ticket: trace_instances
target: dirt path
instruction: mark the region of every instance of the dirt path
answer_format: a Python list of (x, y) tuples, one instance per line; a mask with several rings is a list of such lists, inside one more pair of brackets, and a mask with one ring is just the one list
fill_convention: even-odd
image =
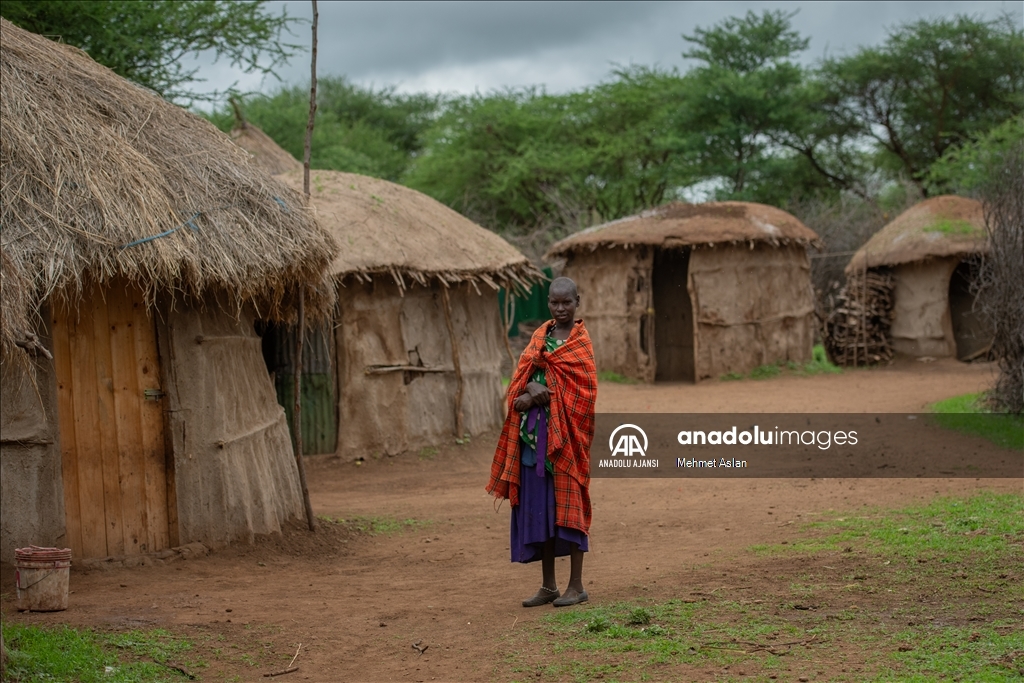
[[(345, 536), (337, 532), (315, 536), (295, 530), (252, 546), (224, 549), (203, 558), (161, 566), (73, 573), (71, 608), (65, 613), (16, 615), (5, 592), (3, 612), (18, 621), (116, 627), (165, 627), (195, 639), (210, 667), (200, 672), (205, 680), (256, 680), (262, 673), (284, 667), (301, 641), (300, 670), (288, 680), (506, 680), (514, 676), (502, 663), (513, 633), (537, 628), (546, 608), (525, 611), (518, 603), (539, 585), (539, 568), (508, 563), (508, 505), (496, 511), (484, 491), (494, 434), (432, 454), (400, 456), (357, 465), (313, 457), (307, 474), (317, 515), (419, 521), (394, 534)], [(796, 522), (827, 510), (851, 509), (865, 505), (903, 506), (942, 494), (960, 494), (976, 490), (1021, 491), (1019, 480), (595, 480), (592, 485), (594, 521), (584, 576), (593, 601), (612, 602), (632, 598), (643, 584), (693, 588), (694, 566), (710, 564), (727, 572), (733, 558), (754, 543), (776, 543), (794, 537)], [(601, 411), (916, 411), (936, 400), (986, 387), (992, 370), (984, 365), (910, 363), (889, 368), (815, 377), (782, 377), (766, 381), (713, 382), (698, 386), (601, 385), (599, 405)], [(561, 559), (556, 570), (563, 585), (569, 568)], [(10, 567), (4, 567), (4, 586), (13, 584)], [(428, 647), (422, 655), (411, 647), (415, 640)]]

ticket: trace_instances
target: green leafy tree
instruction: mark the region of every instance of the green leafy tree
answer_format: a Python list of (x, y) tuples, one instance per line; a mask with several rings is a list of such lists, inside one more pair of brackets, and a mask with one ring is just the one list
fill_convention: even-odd
[(618, 70), (608, 82), (573, 93), (555, 96), (531, 88), (460, 98), (451, 102), (431, 134), (423, 154), (417, 158), (405, 181), (492, 228), (526, 233), (538, 228), (574, 228), (601, 219), (617, 218), (661, 203), (676, 189), (685, 173), (686, 144), (673, 129), (673, 112), (681, 95), (682, 80), (676, 73), (640, 68)]
[[(422, 150), (426, 133), (437, 117), (442, 101), (441, 96), (424, 94), (405, 95), (397, 93), (394, 88), (375, 89), (356, 86), (340, 77), (318, 77), (317, 110), (311, 153), (311, 167), (352, 172), (398, 181), (417, 154)], [(306, 123), (308, 118), (309, 92), (305, 86), (284, 87), (272, 95), (260, 94), (237, 98), (246, 121), (256, 125), (296, 158), (302, 158)], [(236, 123), (232, 106), (222, 106), (210, 117), (222, 130), (229, 131)]]
[(294, 54), (298, 46), (283, 42), (282, 35), (293, 21), (283, 8), (280, 15), (269, 14), (266, 0), (4, 0), (0, 5), (0, 15), (22, 28), (83, 49), (94, 59), (120, 75), (155, 91), (166, 98), (190, 101), (212, 98), (214, 93), (194, 93), (189, 86), (201, 82), (197, 77), (198, 67), (189, 67), (184, 58), (208, 51), (248, 73), (256, 72), (268, 74)]
[(924, 179), (925, 188), (933, 195), (951, 193), (969, 196), (977, 195), (986, 189), (1000, 184), (1003, 179), (997, 175), (1007, 166), (1007, 160), (1015, 154), (1019, 155), (1024, 138), (1024, 117), (1015, 117), (973, 139), (959, 146), (950, 146), (937, 161), (931, 164)]
[(950, 19), (924, 20), (899, 26), (880, 47), (863, 48), (848, 57), (825, 59), (816, 75), (819, 90), (817, 134), (791, 137), (786, 141), (835, 181), (849, 184), (849, 176), (842, 168), (843, 157), (828, 151), (852, 140), (876, 149), (875, 167), (890, 176), (904, 175), (926, 191), (939, 188), (925, 181), (931, 166), (951, 149), (975, 139), (1024, 110), (1024, 33), (1009, 16), (990, 22), (961, 15)]
[(692, 36), (683, 37), (695, 46), (683, 56), (704, 62), (687, 73), (688, 95), (680, 110), (677, 125), (695, 141), (701, 175), (706, 179), (721, 182), (719, 196), (782, 203), (793, 193), (804, 193), (825, 184), (800, 156), (778, 143), (779, 133), (793, 131), (807, 124), (804, 111), (813, 92), (807, 87), (803, 68), (794, 61), (796, 55), (806, 49), (809, 41), (791, 27), (792, 12), (766, 11), (759, 15), (750, 11), (743, 17), (731, 17), (709, 29), (697, 28)]

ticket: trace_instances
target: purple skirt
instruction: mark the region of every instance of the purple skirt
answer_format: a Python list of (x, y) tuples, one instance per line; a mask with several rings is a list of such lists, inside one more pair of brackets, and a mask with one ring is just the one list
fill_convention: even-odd
[[(553, 475), (541, 466), (544, 476), (538, 476), (537, 467), (520, 464), (519, 504), (511, 509), (510, 549), (512, 562), (528, 563), (541, 559), (544, 544), (551, 538), (555, 538), (555, 557), (566, 556), (577, 546), (584, 552), (588, 552), (588, 536), (580, 530), (556, 526), (556, 508)], [(520, 443), (521, 452), (529, 449), (525, 444)]]

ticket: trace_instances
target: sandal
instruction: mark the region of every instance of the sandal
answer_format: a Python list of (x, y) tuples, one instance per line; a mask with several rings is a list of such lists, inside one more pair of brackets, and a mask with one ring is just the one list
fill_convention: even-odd
[(560, 597), (560, 593), (557, 588), (551, 589), (541, 586), (537, 593), (532, 597), (522, 601), (523, 607), (531, 607), (540, 606), (554, 601)]
[(588, 595), (585, 590), (580, 592), (574, 597), (563, 597), (553, 600), (553, 607), (561, 607), (570, 606), (588, 601)]

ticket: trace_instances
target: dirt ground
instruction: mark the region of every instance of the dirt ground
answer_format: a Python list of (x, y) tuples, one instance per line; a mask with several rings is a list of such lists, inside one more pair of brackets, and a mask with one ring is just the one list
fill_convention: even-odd
[[(539, 586), (539, 566), (508, 563), (508, 504), (496, 508), (484, 489), (496, 433), (466, 444), (356, 464), (325, 457), (309, 458), (307, 467), (314, 510), (319, 516), (413, 521), (394, 533), (358, 534), (332, 524), (317, 536), (298, 529), (245, 546), (221, 549), (201, 558), (129, 569), (73, 571), (70, 610), (53, 614), (17, 614), (11, 603), (12, 569), (3, 566), (4, 614), (19, 622), (117, 628), (164, 628), (202, 644), (196, 654), (210, 665), (196, 672), (205, 680), (255, 680), (286, 665), (301, 642), (297, 671), (285, 681), (506, 680), (521, 677), (506, 666), (517, 634), (545, 631), (540, 620), (551, 608), (523, 609), (519, 603)], [(798, 568), (775, 563), (770, 572), (750, 563), (746, 547), (795, 539), (798, 522), (826, 510), (854, 509), (866, 504), (901, 507), (942, 495), (961, 495), (981, 489), (1021, 493), (1020, 479), (702, 480), (593, 480), (594, 517), (584, 579), (593, 604), (632, 600), (647, 585), (668, 596), (741, 585), (748, 593), (769, 592)], [(990, 365), (907, 361), (889, 367), (809, 377), (784, 376), (762, 381), (709, 382), (699, 385), (600, 385), (598, 410), (608, 412), (914, 412), (935, 401), (990, 386), (994, 370)], [(704, 670), (672, 674), (681, 678), (713, 679), (719, 674)], [(560, 586), (567, 582), (567, 561), (557, 561)]]

